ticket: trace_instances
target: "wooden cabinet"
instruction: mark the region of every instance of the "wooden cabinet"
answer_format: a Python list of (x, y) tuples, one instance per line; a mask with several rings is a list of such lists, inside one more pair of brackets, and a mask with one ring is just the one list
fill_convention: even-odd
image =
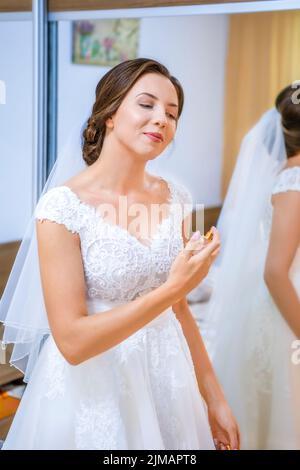
[[(0, 297), (4, 290), (10, 272), (20, 244), (20, 241), (0, 244)], [(22, 373), (8, 363), (6, 364), (0, 364), (0, 386), (15, 380), (23, 377)], [(8, 345), (7, 350), (7, 360), (9, 359), (12, 349), (12, 345)], [(2, 338), (3, 332), (3, 325), (4, 324), (0, 323), (0, 339)]]

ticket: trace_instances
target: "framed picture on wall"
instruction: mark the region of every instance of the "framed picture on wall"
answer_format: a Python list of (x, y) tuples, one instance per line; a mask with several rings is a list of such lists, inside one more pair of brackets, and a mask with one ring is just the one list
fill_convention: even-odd
[(133, 59), (137, 57), (138, 51), (140, 19), (126, 19), (107, 19), (95, 20), (73, 21), (72, 24), (73, 41), (72, 48), (72, 63), (82, 64), (106, 66), (113, 66), (127, 59)]

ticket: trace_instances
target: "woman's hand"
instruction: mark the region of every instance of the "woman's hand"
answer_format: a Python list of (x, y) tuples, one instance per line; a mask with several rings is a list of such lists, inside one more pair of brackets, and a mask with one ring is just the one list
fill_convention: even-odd
[(168, 282), (176, 286), (181, 292), (184, 297), (204, 279), (208, 273), (211, 265), (219, 253), (220, 247), (220, 238), (217, 229), (213, 227), (212, 229), (213, 235), (213, 240), (208, 242), (204, 237), (200, 237), (200, 233), (196, 232), (190, 239), (183, 250), (178, 255), (175, 259), (171, 267), (169, 275)]
[(240, 432), (236, 421), (228, 404), (225, 399), (223, 400), (219, 400), (208, 406), (208, 417), (214, 441), (217, 450), (236, 450), (240, 449)]

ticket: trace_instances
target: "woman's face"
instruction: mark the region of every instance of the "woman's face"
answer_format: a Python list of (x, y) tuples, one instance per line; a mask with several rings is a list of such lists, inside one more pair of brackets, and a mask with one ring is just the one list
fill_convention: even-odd
[[(176, 89), (172, 83), (168, 78), (156, 73), (147, 73), (138, 80), (127, 94), (112, 119), (113, 127), (112, 131), (116, 139), (131, 152), (152, 159), (161, 154), (171, 141), (175, 134), (177, 124), (178, 108), (178, 99)], [(148, 133), (157, 133), (161, 135), (161, 139), (157, 139), (146, 134)]]

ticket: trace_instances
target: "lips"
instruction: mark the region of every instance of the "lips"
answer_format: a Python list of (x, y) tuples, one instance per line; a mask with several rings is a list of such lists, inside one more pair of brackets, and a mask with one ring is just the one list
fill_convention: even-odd
[(161, 142), (163, 141), (163, 138), (161, 134), (157, 133), (143, 133), (148, 136), (152, 141)]

